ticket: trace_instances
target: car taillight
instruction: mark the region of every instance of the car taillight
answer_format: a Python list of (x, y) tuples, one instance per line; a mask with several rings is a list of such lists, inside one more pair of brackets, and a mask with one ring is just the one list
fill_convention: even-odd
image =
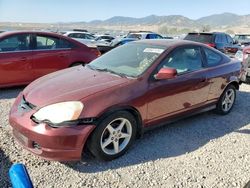
[(211, 47), (215, 48), (217, 46), (213, 43), (207, 43), (206, 45), (210, 46)]
[(95, 48), (92, 48), (91, 51), (92, 52), (97, 56), (99, 56), (97, 57), (101, 56), (101, 54), (99, 50)]

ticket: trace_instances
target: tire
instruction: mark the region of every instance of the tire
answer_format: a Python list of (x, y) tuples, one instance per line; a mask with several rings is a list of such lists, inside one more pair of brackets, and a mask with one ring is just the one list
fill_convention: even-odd
[(217, 104), (216, 111), (218, 114), (225, 115), (229, 113), (232, 109), (234, 105), (236, 98), (236, 90), (235, 85), (234, 87), (231, 83), (224, 91), (221, 96)]
[(88, 142), (88, 148), (93, 155), (97, 158), (102, 160), (109, 161), (117, 158), (123, 155), (128, 149), (134, 141), (136, 137), (136, 120), (133, 115), (126, 111), (119, 111), (109, 115), (100, 121), (97, 126), (90, 138)]

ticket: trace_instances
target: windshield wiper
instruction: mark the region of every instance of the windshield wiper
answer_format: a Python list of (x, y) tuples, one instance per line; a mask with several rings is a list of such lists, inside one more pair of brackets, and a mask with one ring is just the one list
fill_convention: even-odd
[(95, 70), (102, 72), (108, 72), (119, 76), (125, 78), (127, 78), (127, 75), (123, 73), (116, 72), (112, 70), (105, 68), (100, 68), (96, 67), (88, 66), (90, 69)]

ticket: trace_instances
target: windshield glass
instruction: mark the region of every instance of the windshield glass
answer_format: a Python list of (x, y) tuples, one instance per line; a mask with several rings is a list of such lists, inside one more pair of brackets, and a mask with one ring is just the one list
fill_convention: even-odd
[(128, 34), (126, 38), (138, 39), (142, 39), (142, 36), (139, 34)]
[(187, 35), (184, 39), (184, 40), (188, 40), (197, 42), (206, 43), (212, 43), (213, 41), (213, 36), (212, 34), (200, 33), (191, 33)]
[(135, 43), (130, 43), (125, 45), (124, 45), (113, 50), (107, 53), (88, 64), (87, 67), (96, 70), (109, 72), (123, 76), (133, 77), (137, 77), (140, 75), (150, 67), (156, 59), (158, 57), (165, 51), (166, 47), (162, 46), (155, 46), (147, 44)]

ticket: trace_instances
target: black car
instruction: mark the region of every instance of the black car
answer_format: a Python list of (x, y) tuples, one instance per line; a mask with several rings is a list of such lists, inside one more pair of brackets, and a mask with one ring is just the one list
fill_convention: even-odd
[[(234, 47), (236, 43), (230, 35), (225, 33), (219, 32), (214, 32), (210, 33), (188, 33), (188, 35), (183, 39), (202, 43), (206, 44), (211, 47), (213, 47), (224, 53), (227, 53), (227, 49), (231, 47)], [(235, 54), (237, 52), (236, 50)]]

